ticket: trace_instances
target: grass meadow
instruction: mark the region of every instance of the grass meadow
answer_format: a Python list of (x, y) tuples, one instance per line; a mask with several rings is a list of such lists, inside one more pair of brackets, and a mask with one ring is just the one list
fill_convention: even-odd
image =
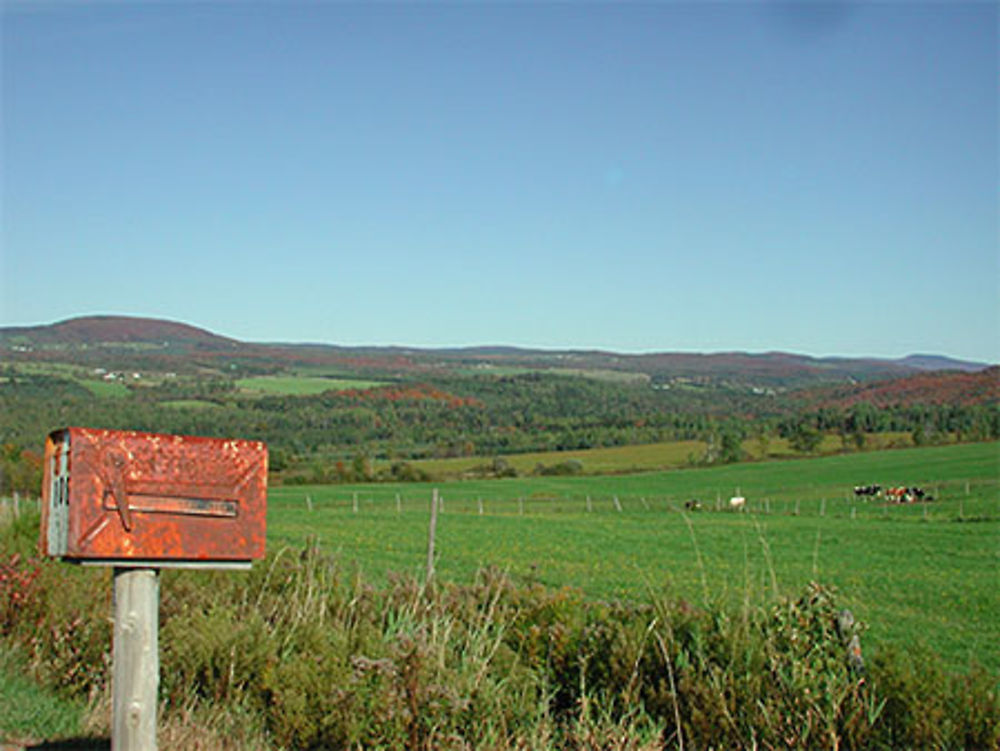
[[(675, 469), (696, 465), (708, 448), (706, 441), (689, 440), (625, 446), (553, 452), (534, 452), (503, 456), (508, 465), (520, 474), (531, 474), (538, 464), (546, 465), (573, 460), (580, 462), (584, 474), (591, 475), (631, 473)], [(489, 462), (480, 457), (446, 458), (418, 460), (411, 463), (435, 478), (459, 478), (473, 473)], [(768, 436), (763, 442), (754, 438), (744, 441), (742, 448), (747, 459), (752, 460), (791, 458), (799, 456), (786, 439)], [(907, 432), (870, 433), (866, 437), (866, 449), (872, 451), (913, 446), (911, 434)], [(817, 450), (819, 454), (833, 455), (843, 451), (843, 442), (838, 436), (826, 435)], [(393, 462), (381, 462), (379, 468), (386, 468)]]
[(240, 379), (236, 382), (238, 388), (244, 392), (267, 395), (314, 395), (333, 390), (368, 389), (383, 385), (383, 382), (376, 381), (329, 377), (300, 375), (290, 375), (288, 376), (259, 376)]
[[(1000, 445), (991, 443), (899, 450), (617, 476), (517, 478), (436, 483), (443, 502), (436, 535), (437, 577), (466, 583), (484, 566), (498, 567), (522, 582), (580, 589), (589, 599), (645, 601), (665, 592), (696, 603), (755, 604), (797, 591), (812, 579), (837, 588), (846, 604), (871, 628), (865, 639), (902, 648), (921, 643), (940, 653), (952, 669), (963, 670), (974, 660), (998, 675), (1000, 665)], [(420, 573), (426, 562), (431, 484), (273, 487), (269, 495), (269, 546), (298, 545), (312, 539), (369, 578), (381, 580), (390, 572)], [(933, 502), (904, 506), (854, 499), (854, 484), (920, 485), (936, 498)], [(736, 514), (725, 509), (730, 495), (745, 495), (749, 511)], [(685, 511), (685, 501), (699, 499), (702, 511)]]
[[(268, 557), (246, 572), (163, 571), (160, 592), (160, 742), (162, 748), (198, 748), (204, 751), (293, 751), (318, 748), (632, 750), (712, 748), (812, 749), (997, 748), (1000, 741), (1000, 635), (998, 443), (936, 447), (618, 476), (546, 477), (431, 484), (273, 487), (269, 494)], [(111, 570), (36, 559), (37, 507), (0, 502), (0, 746), (108, 749)], [(933, 502), (903, 506), (855, 500), (852, 486), (868, 483), (922, 486), (936, 497)], [(439, 492), (435, 580), (424, 581), (430, 501)], [(723, 510), (736, 491), (749, 500), (746, 513)], [(860, 636), (865, 666), (850, 662), (855, 636)], [(861, 623), (843, 625), (844, 606), (851, 608)], [(693, 497), (702, 501), (700, 512), (684, 509)]]

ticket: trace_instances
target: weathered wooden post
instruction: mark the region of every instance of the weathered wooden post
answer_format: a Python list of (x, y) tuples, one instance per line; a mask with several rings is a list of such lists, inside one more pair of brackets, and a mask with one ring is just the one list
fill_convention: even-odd
[(159, 674), (158, 635), (159, 569), (115, 567), (114, 572), (114, 621), (112, 677), (113, 702), (112, 711), (112, 745), (114, 749), (133, 750), (155, 749)]
[(437, 523), (439, 501), (438, 490), (433, 488), (431, 503), (431, 512), (428, 536), (428, 546), (426, 566), (426, 574), (425, 581), (429, 584), (433, 578), (434, 572), (435, 546), (436, 529)]
[(116, 751), (157, 751), (156, 737), (159, 673), (158, 634), (159, 574), (161, 568), (248, 569), (253, 559), (262, 558), (265, 551), (267, 450), (262, 442), (67, 427), (49, 434), (45, 450), (40, 548), (43, 554), (78, 564), (114, 567), (114, 580), (111, 750)]

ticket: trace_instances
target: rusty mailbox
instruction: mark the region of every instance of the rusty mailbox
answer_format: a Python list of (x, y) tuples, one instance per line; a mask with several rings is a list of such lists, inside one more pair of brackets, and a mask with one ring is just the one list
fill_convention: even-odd
[(50, 434), (46, 443), (43, 488), (41, 541), (42, 553), (84, 563), (123, 566), (183, 566), (213, 568), (242, 567), (265, 554), (267, 450), (263, 442), (68, 427)]

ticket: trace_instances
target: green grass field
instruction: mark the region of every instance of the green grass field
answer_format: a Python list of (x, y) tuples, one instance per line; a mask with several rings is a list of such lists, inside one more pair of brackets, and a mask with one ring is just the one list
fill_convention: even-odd
[(97, 397), (106, 398), (118, 398), (129, 395), (129, 390), (125, 383), (117, 380), (111, 381), (106, 381), (98, 375), (90, 368), (62, 363), (39, 362), (41, 363), (23, 362), (12, 366), (15, 373), (52, 376), (71, 380), (87, 389)]
[[(859, 617), (870, 625), (871, 642), (905, 647), (923, 643), (940, 652), (952, 667), (962, 670), (973, 658), (1000, 675), (1000, 443), (899, 450), (618, 476), (520, 478), (438, 483), (444, 503), (437, 532), (438, 576), (465, 582), (482, 566), (499, 566), (521, 580), (581, 588), (588, 597), (643, 599), (665, 590), (692, 601), (762, 602), (776, 593), (792, 594), (813, 579), (836, 586)], [(393, 571), (420, 573), (425, 559), (431, 485), (273, 487), (269, 497), (269, 545), (299, 544), (312, 537), (376, 580)], [(937, 498), (931, 503), (900, 506), (854, 500), (852, 486), (873, 482), (890, 485), (921, 485)], [(738, 492), (748, 498), (748, 514), (714, 510)], [(706, 507), (701, 512), (684, 512), (683, 503), (695, 497)]]
[(273, 395), (313, 395), (332, 390), (367, 389), (383, 385), (383, 382), (367, 380), (310, 376), (290, 375), (286, 376), (263, 376), (239, 379), (236, 386), (245, 392)]
[[(573, 459), (580, 462), (585, 475), (615, 474), (676, 469), (689, 466), (703, 456), (707, 447), (706, 442), (692, 440), (558, 452), (536, 452), (503, 456), (506, 463), (520, 474), (530, 474), (538, 464), (551, 465)], [(436, 478), (457, 478), (489, 463), (489, 459), (474, 457), (417, 460), (411, 463)], [(758, 440), (750, 439), (743, 443), (744, 454), (749, 460), (788, 458), (798, 455), (784, 438), (769, 437), (763, 447)], [(866, 435), (866, 444), (869, 450), (913, 446), (910, 433), (891, 432)], [(826, 435), (818, 449), (821, 454), (837, 454), (843, 449), (841, 440), (836, 436)], [(386, 467), (392, 462), (382, 462), (379, 466)]]

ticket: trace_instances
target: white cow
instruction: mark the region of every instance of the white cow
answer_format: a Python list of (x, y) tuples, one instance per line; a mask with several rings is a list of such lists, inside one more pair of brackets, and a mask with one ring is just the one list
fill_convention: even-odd
[(729, 506), (730, 510), (737, 511), (741, 511), (745, 509), (746, 503), (746, 498), (742, 496), (735, 496), (730, 498), (729, 502)]

